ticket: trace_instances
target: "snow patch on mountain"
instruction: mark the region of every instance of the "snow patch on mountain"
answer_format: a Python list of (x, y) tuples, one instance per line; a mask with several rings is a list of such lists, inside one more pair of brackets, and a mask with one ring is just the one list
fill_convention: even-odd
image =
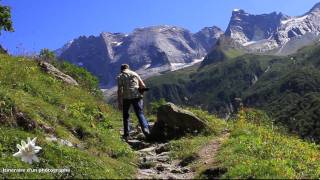
[(197, 33), (193, 33), (186, 29), (180, 27), (167, 25), (154, 26), (137, 28), (130, 34), (104, 32), (97, 36), (82, 36), (74, 40), (75, 41), (64, 48), (59, 54), (59, 58), (68, 60), (72, 63), (85, 68), (99, 78), (102, 86), (110, 88), (116, 84), (115, 78), (119, 72), (120, 65), (125, 63), (130, 65), (131, 68), (139, 73), (144, 77), (148, 77), (162, 73), (162, 72), (175, 70), (190, 66), (196, 63), (212, 49), (218, 39), (224, 32), (220, 29), (214, 26), (204, 28)]
[(284, 20), (281, 21), (281, 24), (285, 24), (283, 25), (290, 23), (295, 24), (300, 23), (305, 20), (310, 16), (307, 15), (303, 15), (305, 16), (298, 17), (294, 17)]
[(181, 69), (192, 66), (196, 64), (201, 63), (204, 59), (204, 57), (203, 57), (199, 59), (195, 59), (190, 63), (171, 63), (171, 71), (175, 71)]
[[(232, 12), (232, 16), (228, 27), (225, 34), (248, 49), (249, 52), (257, 52), (266, 53), (278, 49), (278, 54), (284, 54), (293, 53), (304, 45), (313, 42), (320, 33), (320, 2), (307, 13), (301, 16), (288, 16), (281, 13), (274, 12), (269, 14), (253, 15), (246, 12), (240, 9), (236, 9)], [(300, 36), (303, 41), (300, 46), (298, 42)], [(285, 49), (285, 53), (281, 52)]]

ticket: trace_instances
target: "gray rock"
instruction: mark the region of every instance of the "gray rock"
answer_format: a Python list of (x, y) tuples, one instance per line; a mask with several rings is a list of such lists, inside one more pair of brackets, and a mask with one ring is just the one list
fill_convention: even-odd
[(73, 145), (70, 141), (62, 139), (61, 138), (59, 142), (58, 140), (59, 144), (70, 147), (73, 147)]
[(171, 153), (169, 152), (163, 152), (157, 155), (158, 157), (163, 156), (167, 156)]
[(151, 138), (159, 140), (170, 140), (168, 139), (178, 138), (188, 133), (195, 134), (205, 131), (210, 129), (206, 122), (197, 117), (192, 113), (190, 111), (184, 110), (178, 107), (172, 103), (167, 103), (159, 108), (157, 114), (157, 120), (154, 126), (151, 131)]
[(150, 147), (146, 148), (139, 150), (141, 152), (151, 152), (155, 150), (157, 148), (155, 147)]
[(140, 150), (146, 148), (150, 146), (150, 144), (139, 140), (128, 140), (127, 142), (132, 148), (136, 150)]
[[(58, 138), (56, 136), (52, 135), (51, 136), (44, 138), (48, 141), (51, 142), (55, 142), (61, 145), (70, 147), (74, 147), (74, 146), (70, 141)], [(76, 147), (78, 147), (77, 145)]]
[(168, 156), (160, 156), (159, 158), (158, 156), (156, 160), (159, 162), (166, 163), (170, 161), (170, 157)]
[(155, 150), (156, 153), (159, 154), (163, 153), (164, 152), (168, 152), (170, 149), (170, 147), (168, 143), (164, 144), (160, 144)]
[(58, 79), (62, 80), (63, 81), (68, 84), (72, 85), (77, 86), (79, 85), (76, 80), (75, 80), (71, 77), (70, 76), (63, 73), (59, 70), (49, 63), (44, 61), (40, 61), (39, 64), (39, 65), (42, 69), (43, 70), (49, 74), (50, 74)]

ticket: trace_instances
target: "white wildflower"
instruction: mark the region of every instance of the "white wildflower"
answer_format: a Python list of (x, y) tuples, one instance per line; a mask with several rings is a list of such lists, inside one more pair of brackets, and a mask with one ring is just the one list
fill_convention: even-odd
[(21, 160), (30, 164), (32, 164), (33, 161), (39, 162), (39, 160), (37, 156), (36, 155), (42, 148), (38, 146), (35, 145), (36, 140), (37, 138), (35, 137), (34, 139), (30, 140), (29, 136), (27, 139), (27, 144), (26, 142), (22, 140), (21, 142), (21, 146), (20, 144), (17, 144), (17, 148), (20, 150), (16, 153), (12, 155), (15, 157), (21, 157)]

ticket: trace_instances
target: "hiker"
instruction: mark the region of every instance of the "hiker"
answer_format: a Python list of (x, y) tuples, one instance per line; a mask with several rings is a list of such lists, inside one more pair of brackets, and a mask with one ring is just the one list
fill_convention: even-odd
[(147, 89), (144, 83), (140, 77), (136, 72), (130, 70), (128, 64), (125, 64), (121, 65), (121, 72), (119, 76), (117, 77), (118, 83), (118, 105), (119, 109), (123, 111), (123, 117), (124, 133), (123, 137), (126, 141), (130, 137), (129, 134), (130, 130), (129, 123), (129, 110), (131, 105), (133, 106), (135, 113), (137, 116), (143, 133), (147, 138), (150, 133), (149, 126), (149, 125), (147, 120), (144, 115), (143, 110), (143, 89)]

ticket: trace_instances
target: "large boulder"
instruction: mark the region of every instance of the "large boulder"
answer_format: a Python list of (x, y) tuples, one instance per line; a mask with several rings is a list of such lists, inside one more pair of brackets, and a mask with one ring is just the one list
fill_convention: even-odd
[(197, 134), (205, 131), (210, 129), (206, 122), (202, 120), (189, 111), (182, 109), (178, 107), (172, 103), (167, 103), (167, 104), (160, 106), (157, 113), (157, 120), (154, 125), (151, 131), (151, 138), (158, 140), (166, 140), (178, 138), (184, 135), (189, 134)]
[(72, 78), (72, 77), (68, 75), (63, 73), (59, 70), (49, 63), (44, 61), (41, 61), (40, 60), (39, 65), (42, 69), (43, 70), (49, 74), (50, 74), (55, 77), (63, 81), (68, 84), (72, 85), (77, 86), (79, 85), (77, 81)]

